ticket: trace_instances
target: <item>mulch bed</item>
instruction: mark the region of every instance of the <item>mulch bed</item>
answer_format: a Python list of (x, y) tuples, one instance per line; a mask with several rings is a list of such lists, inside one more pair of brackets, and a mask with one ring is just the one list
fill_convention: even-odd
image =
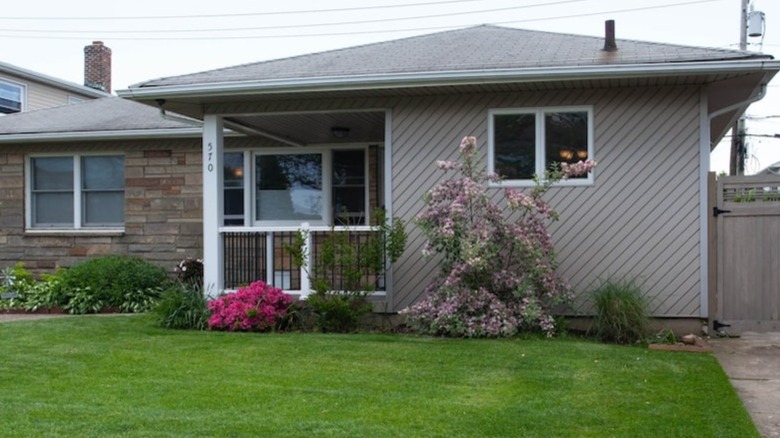
[(694, 344), (677, 343), (675, 344), (649, 344), (648, 348), (652, 350), (673, 351), (686, 352), (709, 353), (713, 351), (710, 345), (705, 339), (696, 336)]

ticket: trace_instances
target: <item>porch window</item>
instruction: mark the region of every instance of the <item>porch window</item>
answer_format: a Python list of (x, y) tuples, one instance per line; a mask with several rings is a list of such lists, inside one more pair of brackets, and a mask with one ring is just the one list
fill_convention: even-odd
[(367, 224), (366, 213), (366, 177), (365, 154), (364, 150), (338, 150), (333, 152), (333, 178), (332, 182), (333, 210), (333, 223), (339, 225), (363, 225)]
[[(371, 233), (367, 228), (355, 229), (354, 226), (368, 226), (371, 206), (376, 206), (381, 198), (378, 187), (382, 167), (379, 161), (381, 154), (378, 145), (359, 148), (313, 147), (292, 149), (262, 149), (224, 152), (223, 176), (224, 225), (221, 230), (224, 256), (224, 287), (232, 288), (260, 279), (287, 290), (308, 291), (308, 278), (296, 265), (287, 247), (297, 235), (303, 221), (308, 223), (307, 257), (314, 263), (323, 251), (324, 237), (332, 232), (343, 233), (360, 248)], [(341, 271), (337, 269), (332, 272), (334, 284), (340, 281)], [(379, 288), (384, 287), (384, 277), (373, 279)]]
[(29, 161), (29, 192), (30, 226), (34, 228), (66, 228), (70, 229), (117, 228), (124, 224), (124, 157), (120, 155), (86, 156), (31, 157)]
[[(588, 107), (569, 107), (567, 108), (510, 109), (491, 110), (489, 114), (489, 135), (488, 170), (502, 176), (504, 185), (531, 185), (534, 175), (540, 175), (558, 163), (575, 163), (593, 158), (592, 133), (592, 109)], [(592, 173), (560, 183), (568, 185), (580, 185), (592, 183)]]
[(224, 225), (229, 226), (244, 226), (244, 152), (226, 152), (224, 156)]
[[(311, 152), (289, 153), (238, 151), (225, 152), (223, 172), (224, 226), (256, 225), (260, 223), (279, 225), (295, 225), (306, 222), (316, 225), (365, 225), (369, 223), (369, 204), (378, 200), (369, 198), (369, 184), (368, 159), (366, 149), (320, 149)], [(252, 163), (254, 172), (245, 172), (247, 163)], [(247, 223), (245, 216), (246, 210), (254, 212)]]
[(19, 112), (23, 111), (24, 91), (24, 86), (19, 84), (14, 83), (3, 80), (0, 80), (0, 114), (7, 114)]
[(323, 162), (321, 154), (269, 154), (256, 156), (255, 168), (256, 188), (255, 199), (256, 203), (255, 220), (260, 221), (311, 221), (320, 222), (324, 220), (323, 207)]

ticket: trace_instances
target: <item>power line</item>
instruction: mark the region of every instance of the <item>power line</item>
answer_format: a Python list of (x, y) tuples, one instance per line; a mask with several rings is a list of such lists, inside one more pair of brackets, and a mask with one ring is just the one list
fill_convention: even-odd
[[(361, 35), (444, 30), (462, 27), (465, 25), (450, 25), (446, 26), (419, 27), (413, 28), (331, 32), (310, 33), (302, 34), (268, 35), (213, 36), (183, 37), (167, 37), (163, 36), (155, 37), (112, 37), (112, 40), (157, 41), (184, 41), (207, 40), (266, 39), (301, 38), (339, 36)], [(566, 15), (516, 20), (498, 21), (490, 23), (496, 25), (525, 23), (610, 14), (624, 13), (660, 9), (706, 3), (720, 2), (726, 0), (696, 0), (690, 1), (643, 7)], [(0, 34), (0, 38), (8, 38), (78, 40), (86, 38), (85, 36), (73, 36), (19, 35), (6, 35)], [(103, 31), (80, 31), (83, 33), (92, 35)], [(546, 3), (529, 6), (547, 6), (554, 3)], [(322, 24), (311, 24), (307, 27), (322, 26)], [(255, 30), (269, 29), (266, 27), (260, 27)], [(362, 24), (366, 21), (361, 21), (354, 24)], [(128, 31), (127, 33), (134, 33), (140, 31)], [(568, 0), (572, 2), (581, 0)], [(415, 19), (411, 17), (405, 19)]]
[(425, 2), (387, 5), (339, 8), (306, 10), (297, 10), (241, 13), (219, 14), (168, 15), (162, 16), (92, 16), (70, 17), (50, 16), (38, 17), (30, 16), (0, 17), (0, 20), (24, 20), (28, 21), (39, 20), (81, 20), (85, 21), (96, 20), (155, 20), (178, 19), (226, 18), (249, 17), (271, 16), (339, 12), (376, 10), (424, 6), (459, 3), (466, 3), (479, 1), (481, 0), (445, 0)]
[[(395, 18), (333, 22), (310, 24), (299, 24), (253, 27), (225, 28), (193, 29), (155, 30), (135, 30), (131, 31), (121, 30), (109, 30), (91, 31), (105, 34), (122, 34), (126, 33), (135, 34), (164, 33), (196, 33), (219, 32), (232, 32), (262, 30), (295, 29), (318, 27), (327, 27), (348, 25), (385, 23), (389, 22), (448, 17), (507, 11), (562, 4), (586, 1), (588, 0), (562, 0), (549, 3), (540, 3), (529, 5), (506, 7), (473, 11), (468, 11)], [(3, 32), (41, 33), (64, 34), (83, 34), (85, 30), (62, 30), (40, 29), (3, 29)]]

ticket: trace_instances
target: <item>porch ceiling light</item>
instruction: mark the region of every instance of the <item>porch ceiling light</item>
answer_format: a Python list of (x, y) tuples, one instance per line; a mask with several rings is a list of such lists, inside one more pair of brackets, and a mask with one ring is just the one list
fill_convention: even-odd
[(333, 136), (338, 139), (342, 139), (348, 136), (350, 129), (346, 127), (341, 127), (335, 126), (331, 128), (331, 131)]

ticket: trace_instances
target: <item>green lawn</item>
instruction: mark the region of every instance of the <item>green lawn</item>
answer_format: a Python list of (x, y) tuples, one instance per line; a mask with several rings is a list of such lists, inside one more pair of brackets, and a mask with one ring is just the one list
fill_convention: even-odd
[(635, 347), (609, 346), (577, 339), (454, 340), (378, 334), (346, 335), (290, 334), (248, 334), (174, 331), (155, 328), (149, 316), (118, 316), (114, 317), (84, 317), (0, 324), (0, 436), (348, 436), (352, 437), (619, 436), (742, 437), (758, 435), (745, 410), (715, 359), (709, 355), (652, 351)]

